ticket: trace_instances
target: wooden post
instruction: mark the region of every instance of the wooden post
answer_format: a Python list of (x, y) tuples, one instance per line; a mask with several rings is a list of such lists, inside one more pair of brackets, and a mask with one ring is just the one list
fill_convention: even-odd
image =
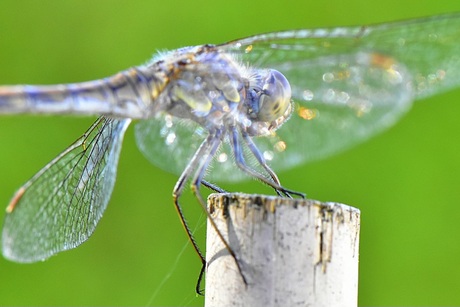
[(358, 262), (360, 213), (358, 209), (335, 203), (322, 203), (318, 201), (303, 199), (292, 199), (259, 195), (231, 194), (212, 194), (208, 199), (209, 209), (219, 229), (237, 256), (248, 285), (245, 285), (233, 259), (208, 221), (207, 244), (207, 265), (205, 289), (205, 306), (252, 306), (270, 307), (275, 306), (357, 306)]

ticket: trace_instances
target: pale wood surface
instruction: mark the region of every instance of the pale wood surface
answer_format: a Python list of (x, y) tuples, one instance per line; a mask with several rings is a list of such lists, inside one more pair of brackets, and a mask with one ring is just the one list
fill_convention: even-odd
[(357, 306), (359, 237), (360, 213), (359, 209), (336, 203), (323, 203), (313, 200), (280, 198), (271, 196), (236, 194), (212, 194), (208, 200), (209, 207), (220, 231), (228, 241), (238, 258), (248, 285), (245, 285), (233, 259), (223, 245), (208, 222), (207, 247), (207, 257), (208, 265), (206, 273), (205, 306), (252, 306)]

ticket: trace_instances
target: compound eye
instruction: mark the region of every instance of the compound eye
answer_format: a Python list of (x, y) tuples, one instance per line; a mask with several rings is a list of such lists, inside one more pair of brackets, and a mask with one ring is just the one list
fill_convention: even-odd
[(268, 70), (267, 76), (263, 82), (262, 92), (259, 98), (259, 111), (257, 116), (260, 121), (271, 122), (284, 115), (290, 104), (291, 94), (291, 88), (289, 83), (285, 76), (276, 70)]

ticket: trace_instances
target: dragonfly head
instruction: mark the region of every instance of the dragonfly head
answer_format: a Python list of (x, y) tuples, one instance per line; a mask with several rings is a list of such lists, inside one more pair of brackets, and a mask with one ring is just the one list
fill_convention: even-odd
[[(246, 102), (247, 111), (246, 112), (252, 123), (251, 127), (248, 130), (251, 134), (256, 135), (267, 134), (267, 130), (276, 130), (289, 116), (292, 110), (291, 103), (291, 88), (289, 82), (283, 74), (276, 70), (275, 69), (265, 70), (255, 76), (254, 81), (250, 82), (248, 98)], [(261, 129), (263, 125), (266, 129)]]
[(261, 121), (268, 122), (274, 121), (285, 114), (286, 111), (290, 105), (291, 95), (291, 88), (289, 83), (285, 76), (276, 70), (268, 70), (266, 76), (263, 80), (262, 87), (258, 101), (258, 106), (257, 119)]

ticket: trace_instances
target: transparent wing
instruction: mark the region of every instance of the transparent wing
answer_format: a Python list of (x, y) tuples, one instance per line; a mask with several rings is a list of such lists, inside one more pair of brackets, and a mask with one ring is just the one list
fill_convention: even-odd
[[(193, 122), (180, 119), (168, 115), (165, 116), (138, 122), (135, 126), (135, 133), (137, 146), (147, 159), (153, 164), (164, 170), (177, 174), (181, 174), (184, 170), (202, 142), (207, 136), (208, 131), (201, 126)], [(222, 181), (237, 181), (249, 177), (238, 171), (233, 161), (233, 153), (227, 139), (226, 138), (209, 167), (205, 176), (206, 179)]]
[[(308, 71), (312, 62), (316, 68), (322, 67), (320, 63), (328, 63), (322, 59), (331, 59), (347, 54), (355, 54), (359, 52), (365, 52), (384, 56), (379, 59), (381, 65), (391, 65), (391, 60), (404, 64), (413, 79), (416, 98), (437, 94), (458, 86), (460, 82), (460, 43), (460, 14), (450, 14), (370, 26), (333, 28), (325, 29), (307, 29), (264, 34), (237, 40), (218, 46), (222, 51), (237, 54), (241, 61), (255, 67), (278, 69), (287, 76), (294, 89), (294, 97), (299, 100), (304, 100), (303, 92), (310, 89), (310, 79), (316, 74)], [(318, 85), (328, 86), (326, 82)]]
[(323, 158), (349, 148), (390, 127), (409, 109), (412, 100), (440, 93), (460, 85), (460, 14), (455, 14), (377, 25), (373, 26), (289, 31), (256, 36), (232, 42), (219, 46), (223, 51), (237, 54), (242, 62), (257, 67), (277, 69), (285, 75), (291, 84), (296, 110), (290, 120), (278, 130), (276, 138), (259, 138), (256, 143), (268, 157), (274, 156), (270, 164), (277, 170), (289, 168), (302, 163)]
[(135, 132), (136, 142), (139, 149), (150, 162), (162, 169), (179, 175), (184, 170), (201, 143), (207, 137), (207, 131), (202, 127), (193, 122), (166, 115), (138, 122), (135, 126)]
[(118, 160), (124, 133), (130, 122), (129, 119), (117, 120), (104, 117), (100, 117), (89, 129), (84, 135), (77, 140), (67, 149), (42, 169), (37, 174), (18, 190), (7, 209), (2, 235), (3, 253), (6, 258), (19, 262), (32, 262), (45, 259), (58, 252), (76, 247), (87, 239), (93, 232), (106, 207), (114, 186)]
[[(324, 57), (313, 63), (303, 63), (302, 68), (288, 67), (291, 75), (298, 73), (309, 77), (308, 90), (305, 86), (302, 93), (296, 93), (300, 89), (295, 87), (296, 95), (293, 99), (294, 103), (294, 111), (289, 120), (272, 137), (259, 137), (254, 140), (268, 162), (276, 170), (291, 168), (299, 164), (325, 158), (349, 148), (394, 125), (396, 121), (408, 111), (414, 98), (414, 92), (412, 86), (412, 76), (408, 71), (406, 66), (382, 55), (363, 52), (358, 52), (353, 54), (344, 54)], [(381, 65), (380, 60), (392, 62), (391, 66)], [(302, 99), (298, 99), (298, 95), (302, 95)]]
[[(256, 138), (255, 142), (269, 164), (276, 171), (290, 168), (300, 164), (327, 157), (351, 147), (394, 125), (409, 109), (413, 100), (443, 92), (460, 85), (460, 15), (456, 14), (364, 27), (354, 27), (289, 31), (264, 34), (241, 39), (217, 46), (223, 52), (233, 54), (244, 64), (254, 68), (266, 68), (277, 69), (287, 77), (292, 87), (294, 111), (290, 119), (273, 136)], [(191, 124), (185, 126), (176, 120), (156, 119), (140, 123), (135, 127), (138, 145), (151, 162), (177, 174), (182, 171), (205, 132), (201, 127)], [(220, 181), (239, 181), (243, 176), (234, 168), (229, 147), (226, 143), (216, 157), (209, 179)], [(258, 163), (247, 162), (254, 166)]]
[[(309, 84), (314, 91), (312, 95), (321, 96), (321, 100), (313, 100), (308, 103), (294, 103), (294, 112), (287, 122), (271, 136), (257, 137), (254, 141), (266, 160), (276, 171), (292, 167), (301, 163), (321, 158), (349, 147), (391, 125), (409, 108), (414, 94), (409, 84), (410, 76), (404, 66), (394, 64), (391, 69), (372, 63), (375, 55), (361, 52), (349, 55), (341, 55), (302, 65), (299, 72), (306, 76), (309, 72), (330, 74), (329, 87), (322, 86), (323, 78), (311, 78)], [(198, 125), (167, 116), (137, 123), (136, 128), (136, 138), (139, 148), (151, 162), (169, 171), (179, 173), (183, 170), (201, 142), (206, 136), (207, 131)], [(247, 177), (238, 171), (234, 164), (234, 158), (228, 140), (224, 141), (208, 172), (206, 178), (213, 181), (237, 181)], [(260, 172), (265, 173), (259, 166), (248, 148), (241, 144), (246, 149), (245, 159), (247, 163)]]

